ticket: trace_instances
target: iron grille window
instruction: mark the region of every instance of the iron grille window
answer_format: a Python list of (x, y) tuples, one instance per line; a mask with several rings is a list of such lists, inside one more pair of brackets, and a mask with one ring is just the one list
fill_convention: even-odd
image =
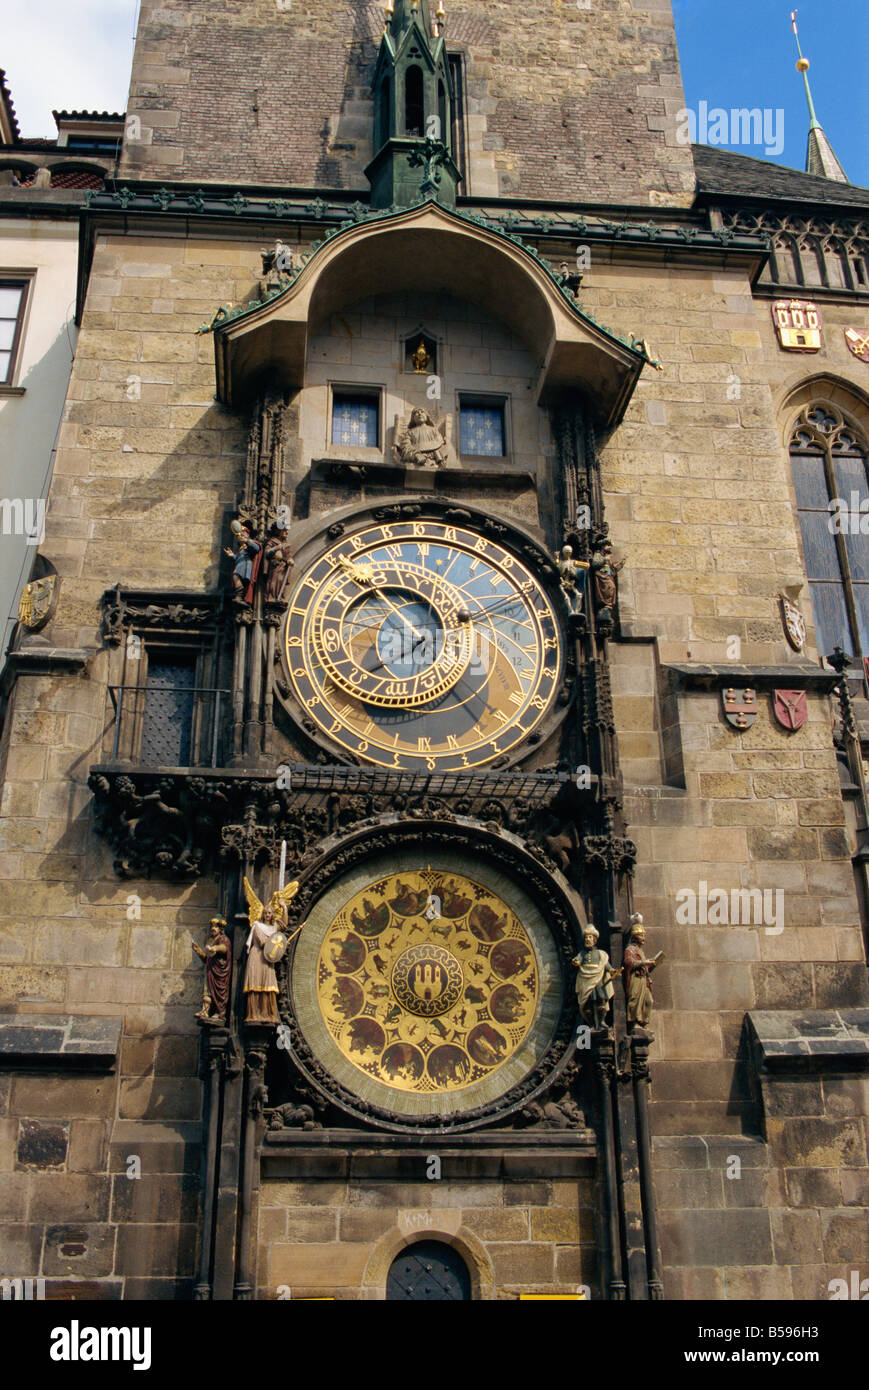
[(21, 339), (24, 315), (29, 281), (0, 280), (0, 385), (9, 385), (13, 381)]
[(332, 445), (353, 447), (377, 447), (379, 438), (379, 403), (377, 398), (370, 395), (353, 395), (336, 391), (333, 395), (332, 424)]
[(463, 401), (460, 408), (460, 448), (463, 455), (494, 457), (504, 457), (506, 452), (505, 441), (505, 412), (502, 404), (482, 404)]
[(833, 407), (813, 406), (804, 411), (792, 437), (790, 453), (810, 593), (820, 656), (827, 657), (838, 644), (848, 655), (869, 655), (869, 478), (866, 448), (859, 442), (855, 431)]
[(146, 766), (190, 766), (194, 703), (195, 667), (191, 662), (156, 662), (152, 660), (149, 665), (143, 717), (140, 761)]

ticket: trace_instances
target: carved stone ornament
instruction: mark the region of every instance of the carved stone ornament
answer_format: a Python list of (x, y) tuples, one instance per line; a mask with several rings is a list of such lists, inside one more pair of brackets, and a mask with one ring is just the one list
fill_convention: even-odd
[(772, 306), (772, 315), (780, 345), (783, 350), (804, 353), (813, 353), (820, 350), (822, 342), (822, 332), (820, 315), (817, 305), (813, 302), (797, 299), (787, 300), (776, 300)]
[(438, 468), (454, 460), (451, 437), (452, 431), (452, 416), (448, 415), (437, 421), (425, 410), (417, 407), (411, 410), (409, 417), (396, 416), (394, 452), (395, 461), (405, 467)]
[(38, 632), (47, 624), (53, 615), (57, 605), (61, 581), (57, 574), (49, 574), (33, 580), (24, 587), (19, 601), (18, 616), (19, 623), (30, 632)]
[(750, 688), (742, 688), (728, 687), (721, 691), (725, 717), (730, 725), (736, 729), (741, 731), (751, 727), (757, 718), (758, 709), (756, 689)]
[(781, 594), (782, 623), (788, 642), (795, 651), (802, 652), (807, 638), (807, 628), (806, 621), (798, 607), (790, 601), (786, 594)]
[(782, 727), (790, 732), (798, 731), (807, 721), (808, 713), (807, 692), (803, 690), (794, 690), (774, 689), (773, 694), (773, 712), (777, 723)]
[(215, 623), (218, 601), (212, 596), (174, 595), (170, 592), (149, 592), (125, 590), (119, 584), (112, 590), (106, 591), (103, 596), (103, 636), (107, 645), (119, 646), (128, 631), (151, 629), (201, 629)]

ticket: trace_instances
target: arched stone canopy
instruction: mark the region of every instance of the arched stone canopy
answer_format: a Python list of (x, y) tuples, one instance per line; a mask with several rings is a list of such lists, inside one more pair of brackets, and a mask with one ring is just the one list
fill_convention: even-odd
[(355, 224), (324, 243), (280, 295), (214, 326), (218, 399), (229, 405), (243, 406), (267, 378), (273, 386), (296, 389), (305, 385), (305, 365), (309, 333), (336, 311), (371, 294), (396, 291), (445, 292), (483, 308), (505, 322), (524, 342), (538, 363), (537, 398), (539, 405), (555, 405), (565, 393), (585, 396), (599, 425), (610, 427), (620, 422), (646, 359), (573, 306), (537, 259), (510, 237), (430, 202), (408, 210)]

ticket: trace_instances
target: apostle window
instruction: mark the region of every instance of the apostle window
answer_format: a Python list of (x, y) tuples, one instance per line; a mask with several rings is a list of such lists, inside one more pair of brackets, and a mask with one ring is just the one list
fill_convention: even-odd
[(824, 658), (838, 645), (851, 656), (869, 656), (869, 473), (867, 469), (867, 447), (855, 430), (834, 407), (815, 405), (804, 410), (791, 438), (790, 455), (819, 653)]
[(332, 416), (331, 445), (356, 448), (377, 448), (379, 444), (379, 393), (333, 389), (332, 398)]
[(506, 454), (505, 405), (503, 401), (462, 396), (460, 402), (460, 448), (462, 456), (475, 456), (503, 458)]

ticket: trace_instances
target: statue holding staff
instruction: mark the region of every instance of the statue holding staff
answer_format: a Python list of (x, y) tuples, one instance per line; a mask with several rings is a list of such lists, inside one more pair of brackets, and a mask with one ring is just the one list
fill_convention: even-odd
[(231, 965), (231, 941), (225, 930), (227, 923), (223, 917), (214, 917), (210, 922), (208, 939), (204, 948), (192, 941), (193, 950), (205, 963), (205, 974), (202, 1005), (195, 1017), (203, 1023), (212, 1024), (224, 1024), (227, 1019)]

